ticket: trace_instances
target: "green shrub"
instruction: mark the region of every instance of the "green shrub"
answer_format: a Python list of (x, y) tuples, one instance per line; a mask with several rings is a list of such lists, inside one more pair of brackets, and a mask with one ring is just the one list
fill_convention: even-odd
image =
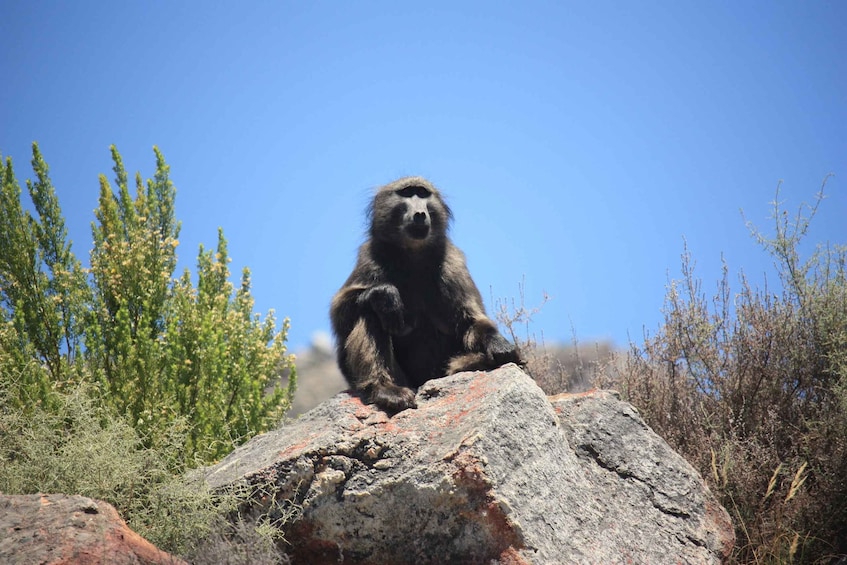
[(822, 190), (813, 206), (791, 218), (774, 203), (775, 234), (770, 238), (751, 226), (752, 232), (765, 250), (775, 258), (782, 290), (754, 289), (742, 275), (738, 293), (731, 293), (726, 266), (714, 297), (707, 298), (693, 272), (693, 264), (687, 249), (682, 259), (683, 280), (671, 283), (666, 298), (664, 323), (655, 336), (646, 338), (642, 347), (633, 346), (619, 383), (628, 399), (639, 408), (649, 424), (708, 478), (712, 487), (734, 519), (738, 539), (733, 559), (741, 563), (823, 562), (847, 551), (847, 346), (847, 252), (843, 246), (820, 247), (805, 260), (800, 259), (800, 245), (823, 197)]
[[(166, 530), (178, 531), (181, 538), (201, 531), (193, 512), (186, 512), (178, 523), (164, 521), (157, 524), (147, 518), (150, 513), (163, 511), (164, 505), (151, 503), (167, 490), (176, 488), (180, 483), (167, 463), (167, 455), (162, 447), (157, 451), (145, 448), (135, 430), (121, 418), (96, 402), (84, 386), (64, 393), (52, 392), (48, 408), (37, 407), (25, 413), (15, 410), (3, 410), (0, 414), (0, 493), (28, 493), (51, 492), (78, 494), (104, 500), (116, 506), (127, 521), (143, 535), (166, 545), (178, 546), (187, 540), (175, 540), (173, 534), (163, 534)], [(0, 406), (7, 406), (15, 383), (6, 382), (0, 392)], [(193, 490), (182, 489), (183, 505), (190, 506), (196, 499)], [(170, 449), (180, 449), (176, 444)]]
[[(175, 421), (162, 435), (170, 438), (153, 449), (145, 447), (136, 430), (121, 417), (97, 401), (90, 387), (82, 386), (69, 391), (50, 393), (49, 408), (35, 407), (26, 413), (16, 410), (0, 409), (0, 493), (29, 493), (50, 492), (79, 494), (108, 502), (116, 507), (131, 528), (159, 547), (174, 554), (189, 557), (192, 563), (276, 563), (281, 559), (275, 549), (276, 538), (261, 525), (238, 519), (237, 510), (248, 494), (236, 492), (212, 493), (198, 475), (178, 472), (173, 466), (185, 442), (187, 427)], [(16, 382), (5, 382), (0, 389), (0, 407), (8, 407)]]
[[(287, 319), (278, 332), (272, 310), (263, 320), (253, 312), (249, 270), (244, 269), (238, 291), (230, 284), (226, 240), (219, 229), (216, 253), (199, 249), (196, 288), (188, 271), (174, 279), (180, 225), (174, 215), (175, 191), (163, 156), (155, 147), (156, 173), (146, 184), (136, 173), (134, 198), (130, 193), (127, 174), (118, 151), (112, 147), (117, 194), (104, 175), (100, 175), (100, 197), (92, 228), (94, 241), (90, 269), (83, 269), (72, 251), (56, 194), (37, 144), (33, 144), (32, 166), (37, 179), (26, 183), (35, 214), (23, 209), (20, 187), (9, 158), (0, 169), (0, 384), (15, 382), (6, 388), (5, 406), (28, 413), (37, 408), (58, 409), (55, 392), (74, 390), (81, 384), (88, 384), (93, 397), (136, 429), (144, 447), (167, 448), (173, 426), (185, 426), (184, 442), (171, 464), (178, 466), (217, 459), (242, 441), (276, 423), (290, 404), (296, 382), (293, 371), (293, 358), (286, 350)], [(286, 388), (271, 386), (284, 371), (291, 374)]]
[[(192, 557), (193, 562), (272, 563), (279, 560), (267, 528), (237, 519), (240, 493), (213, 493), (188, 470), (200, 463), (220, 457), (239, 443), (277, 423), (290, 404), (296, 382), (292, 358), (285, 347), (288, 319), (277, 332), (273, 311), (262, 320), (253, 310), (249, 270), (244, 269), (237, 291), (229, 280), (227, 243), (220, 229), (215, 253), (199, 248), (196, 287), (188, 270), (174, 279), (180, 225), (174, 217), (174, 190), (163, 155), (156, 148), (156, 174), (145, 183), (136, 175), (136, 197), (131, 197), (120, 154), (112, 148), (118, 194), (101, 175), (90, 269), (84, 269), (73, 253), (46, 163), (34, 143), (32, 165), (37, 179), (26, 183), (34, 214), (22, 206), (21, 189), (9, 158), (0, 169), (0, 493), (56, 492), (85, 495), (112, 503), (133, 529), (167, 551)], [(280, 374), (289, 376), (286, 389), (272, 385)]]

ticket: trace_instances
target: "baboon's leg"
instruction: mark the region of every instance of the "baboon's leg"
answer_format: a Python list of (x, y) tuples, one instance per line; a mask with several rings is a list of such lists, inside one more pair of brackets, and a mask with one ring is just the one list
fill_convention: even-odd
[(487, 362), (486, 356), (482, 353), (466, 353), (454, 356), (448, 363), (447, 374), (450, 375), (466, 371), (482, 371), (490, 368), (490, 362)]
[(351, 383), (355, 389), (365, 394), (367, 400), (376, 404), (387, 411), (396, 412), (415, 406), (414, 394), (409, 388), (400, 385), (405, 384), (405, 378), (394, 357), (391, 335), (383, 328), (377, 316), (372, 314), (367, 314), (358, 318), (346, 340), (343, 349)]
[(452, 357), (448, 364), (448, 375), (464, 371), (491, 370), (510, 362), (523, 366), (525, 362), (515, 347), (499, 333), (495, 324), (489, 319), (485, 317), (479, 317), (468, 329), (463, 340), (463, 344), (467, 352)]

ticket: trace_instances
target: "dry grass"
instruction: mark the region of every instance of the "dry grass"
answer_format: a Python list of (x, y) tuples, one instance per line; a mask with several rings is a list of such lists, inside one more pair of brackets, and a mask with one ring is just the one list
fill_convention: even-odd
[(741, 275), (738, 292), (731, 292), (726, 266), (713, 296), (707, 298), (693, 272), (692, 259), (686, 251), (682, 264), (683, 280), (671, 283), (666, 297), (665, 322), (655, 336), (646, 336), (643, 345), (631, 347), (618, 384), (628, 400), (638, 407), (650, 425), (701, 472), (735, 520), (738, 542), (733, 558), (738, 563), (827, 563), (847, 552), (847, 308), (844, 248), (821, 248), (804, 262), (799, 259), (798, 246), (821, 199), (791, 220), (775, 206), (776, 235), (770, 240), (755, 229), (754, 234), (780, 267), (781, 292), (752, 288)]

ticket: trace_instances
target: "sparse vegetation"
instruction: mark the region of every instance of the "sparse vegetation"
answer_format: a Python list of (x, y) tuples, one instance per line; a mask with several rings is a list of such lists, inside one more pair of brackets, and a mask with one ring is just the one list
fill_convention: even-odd
[(830, 563), (847, 553), (847, 347), (847, 246), (822, 244), (802, 260), (800, 246), (823, 199), (823, 187), (811, 206), (802, 206), (796, 216), (790, 216), (779, 202), (779, 187), (773, 209), (774, 233), (771, 237), (748, 223), (752, 234), (774, 261), (779, 275), (780, 291), (754, 288), (742, 274), (737, 292), (730, 290), (729, 269), (725, 264), (714, 296), (708, 298), (694, 272), (694, 261), (686, 248), (682, 257), (682, 280), (670, 283), (666, 297), (665, 320), (654, 336), (646, 336), (642, 345), (632, 344), (630, 351), (607, 356), (600, 345), (594, 355), (576, 342), (568, 349), (549, 349), (530, 335), (528, 326), (536, 309), (525, 307), (523, 293), (519, 304), (499, 303), (497, 318), (528, 357), (528, 370), (547, 394), (584, 389), (586, 376), (597, 386), (620, 389), (626, 399), (637, 407), (652, 428), (699, 470), (734, 521), (737, 541), (732, 560), (737, 563)]
[(801, 259), (800, 245), (823, 198), (823, 189), (811, 207), (803, 207), (792, 219), (776, 200), (773, 211), (775, 233), (770, 237), (751, 225), (752, 234), (773, 257), (780, 276), (780, 291), (753, 288), (742, 274), (737, 292), (732, 292), (726, 265), (714, 296), (707, 299), (687, 249), (682, 260), (683, 279), (668, 286), (663, 327), (629, 353), (619, 384), (627, 399), (638, 407), (649, 424), (700, 471), (734, 519), (738, 539), (734, 556), (738, 563), (825, 563), (847, 551), (847, 316), (847, 252), (843, 246), (819, 246), (806, 260)]
[(518, 347), (526, 362), (525, 370), (549, 396), (564, 392), (578, 392), (588, 390), (602, 380), (608, 380), (618, 375), (617, 365), (621, 362), (611, 342), (595, 342), (589, 349), (580, 344), (574, 330), (571, 344), (566, 346), (559, 344), (548, 345), (544, 342), (543, 334), (540, 338), (530, 331), (534, 316), (543, 309), (549, 298), (546, 293), (538, 306), (531, 307), (526, 305), (525, 286), (522, 282), (519, 286), (519, 300), (507, 300), (499, 299), (495, 301), (495, 320), (505, 329), (505, 333)]

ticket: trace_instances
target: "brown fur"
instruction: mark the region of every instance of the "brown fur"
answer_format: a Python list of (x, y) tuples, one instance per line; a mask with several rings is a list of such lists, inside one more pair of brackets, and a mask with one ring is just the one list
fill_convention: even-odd
[(467, 269), (464, 254), (449, 240), (447, 233), (452, 214), (437, 189), (422, 177), (406, 177), (389, 184), (378, 190), (368, 210), (371, 226), (368, 240), (360, 247), (356, 267), (331, 302), (330, 316), (336, 340), (339, 366), (351, 386), (369, 401), (392, 413), (415, 406), (413, 390), (430, 379), (465, 370), (487, 370), (509, 362), (523, 363), (515, 346), (505, 339), (485, 313), (481, 296)]

